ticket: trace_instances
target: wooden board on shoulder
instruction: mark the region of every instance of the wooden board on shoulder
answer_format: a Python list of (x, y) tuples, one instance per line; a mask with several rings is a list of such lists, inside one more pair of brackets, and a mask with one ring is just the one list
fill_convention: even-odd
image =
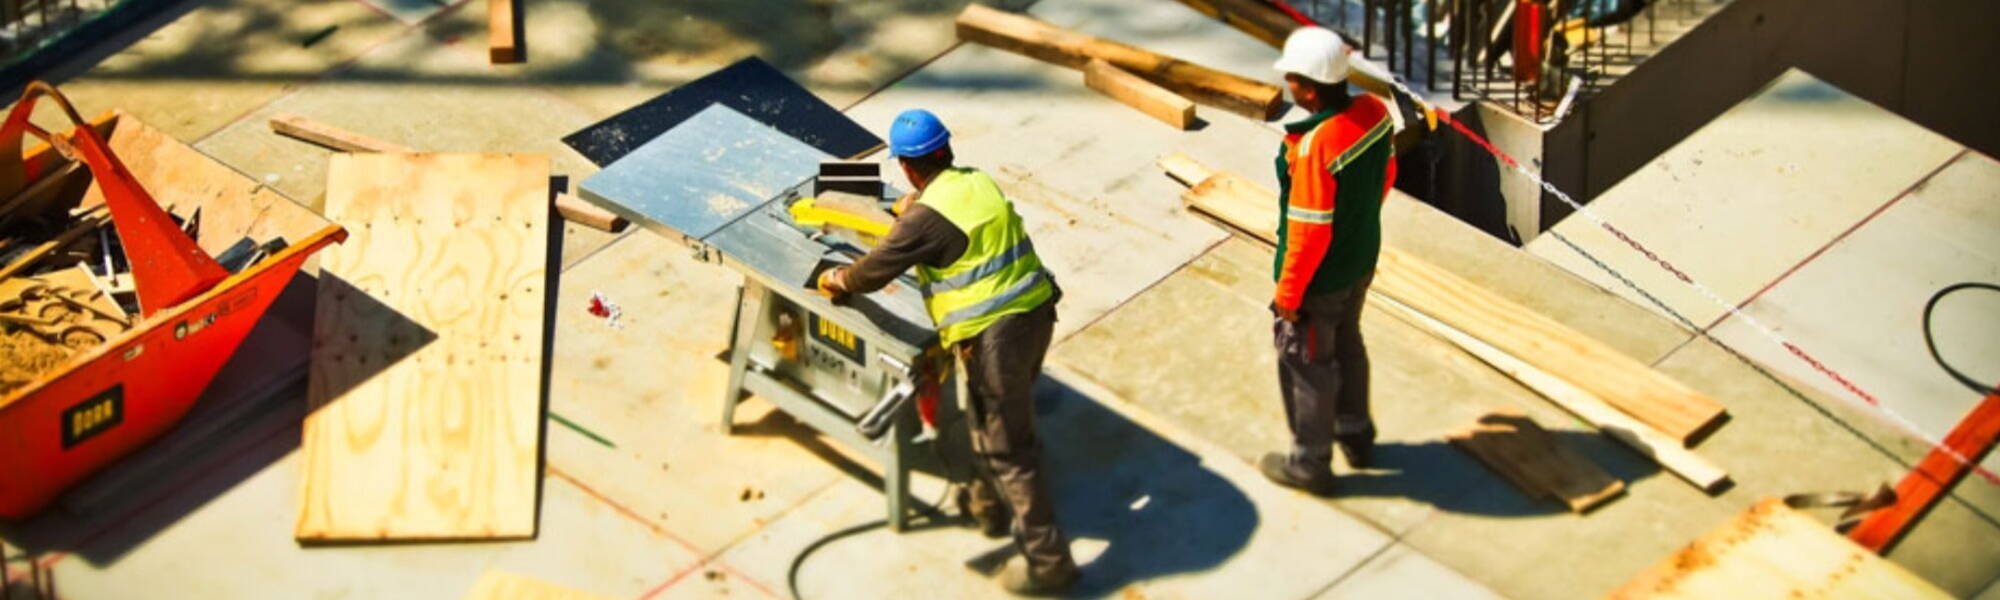
[(1780, 498), (1768, 498), (1645, 571), (1607, 597), (1614, 600), (1702, 598), (1944, 599), (1951, 595), (1900, 566), (1849, 541), (1824, 524), (1785, 506)]
[[(1391, 247), (1383, 247), (1371, 290), (1395, 299), (1549, 373), (1555, 374), (1686, 446), (1724, 422), (1727, 410), (1717, 401), (1596, 340), (1436, 266)], [(1278, 215), (1276, 193), (1232, 173), (1211, 171), (1178, 154), (1161, 160), (1161, 167), (1175, 178), (1193, 186), (1182, 198), (1189, 206), (1267, 243), (1275, 244)]]
[(535, 534), (550, 210), (548, 157), (535, 155), (338, 154), (330, 164), (326, 215), (349, 229), (350, 240), (323, 253), (310, 374), (310, 412), (304, 422), (304, 463), (296, 537), (311, 541), (526, 538)]

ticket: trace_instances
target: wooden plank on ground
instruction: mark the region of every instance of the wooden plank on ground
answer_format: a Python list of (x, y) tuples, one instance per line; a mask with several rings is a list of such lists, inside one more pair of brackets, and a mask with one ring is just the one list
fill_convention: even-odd
[(1447, 436), (1449, 441), (1474, 456), (1532, 497), (1555, 499), (1576, 513), (1585, 512), (1621, 494), (1626, 485), (1560, 442), (1523, 413), (1511, 411), (1500, 411), (1484, 415), (1469, 429)]
[(484, 573), (463, 600), (608, 600), (608, 597), (580, 591), (520, 575), (495, 570)]
[(301, 502), (295, 536), (306, 541), (525, 538), (535, 534), (549, 228), (549, 158), (535, 155), (338, 154), (329, 165), (326, 215), (351, 231), (346, 243), (323, 252), (309, 385), (310, 412), (304, 424)]
[(1990, 452), (2000, 438), (2000, 390), (1987, 395), (1944, 439), (1942, 448), (1934, 448), (1896, 487), (1897, 503), (1869, 514), (1848, 534), (1849, 539), (1876, 553), (1885, 552), (1900, 540), (1903, 534)]
[[(1371, 290), (1395, 299), (1549, 373), (1557, 375), (1686, 446), (1724, 422), (1727, 410), (1717, 401), (1608, 346), (1443, 269), (1390, 247), (1383, 247)], [(1217, 171), (1182, 195), (1188, 205), (1268, 243), (1276, 244), (1277, 202), (1274, 193), (1234, 174)], [(1162, 159), (1162, 166), (1186, 174), (1202, 172), (1185, 157)]]
[(1060, 28), (1027, 16), (999, 11), (973, 2), (961, 12), (956, 21), (957, 34), (960, 39), (994, 47), (1074, 69), (1082, 69), (1093, 58), (1100, 59), (1193, 100), (1256, 119), (1266, 120), (1275, 118), (1282, 103), (1280, 89), (1274, 85), (1213, 69), (1125, 44)]
[(1201, 13), (1220, 20), (1249, 35), (1274, 47), (1281, 47), (1291, 32), (1301, 27), (1300, 23), (1268, 3), (1261, 0), (1178, 0), (1183, 4)]
[(372, 152), (413, 153), (414, 149), (320, 123), (292, 113), (278, 113), (271, 117), (268, 123), (273, 132), (342, 152)]
[(1088, 87), (1161, 121), (1182, 130), (1190, 129), (1195, 121), (1195, 108), (1192, 102), (1168, 90), (1114, 66), (1100, 59), (1092, 58), (1084, 68), (1085, 82)]
[(568, 193), (559, 193), (555, 200), (555, 207), (562, 217), (566, 220), (608, 232), (616, 233), (622, 231), (628, 224), (627, 220), (583, 199)]
[(1683, 446), (1679, 442), (1617, 410), (1596, 397), (1567, 382), (1391, 298), (1378, 296), (1381, 305), (1387, 306), (1407, 320), (1451, 342), (1617, 440), (1622, 442), (1704, 492), (1716, 493), (1730, 481), (1724, 470)]
[(1907, 570), (1856, 545), (1818, 521), (1785, 506), (1780, 498), (1766, 499), (1642, 573), (1607, 597), (1616, 600), (1742, 598), (1894, 599), (1911, 600), (1951, 598), (1949, 594)]
[(522, 59), (517, 34), (518, 28), (516, 6), (516, 0), (488, 0), (489, 51), (491, 63), (498, 64), (518, 62)]

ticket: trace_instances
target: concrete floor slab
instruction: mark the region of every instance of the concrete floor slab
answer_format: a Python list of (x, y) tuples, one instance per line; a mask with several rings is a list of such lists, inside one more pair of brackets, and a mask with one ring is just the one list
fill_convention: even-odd
[[(1768, 375), (1707, 340), (1697, 340), (1662, 361), (1657, 368), (1729, 404), (1733, 419), (1696, 449), (1731, 472), (1737, 485), (1713, 502), (1684, 502), (1679, 513), (1704, 522), (1671, 529), (1691, 539), (1762, 498), (1802, 492), (1871, 490), (1882, 484), (1895, 484), (1928, 448), (1871, 414), (1872, 409), (1816, 390), (1779, 375)], [(1970, 477), (1923, 519), (1888, 557), (1956, 595), (1970, 596), (2000, 574), (2000, 546), (1989, 542), (2000, 535), (2000, 502), (1996, 502), (1992, 484)]]
[[(896, 0), (877, 2), (691, 0), (671, 2), (593, 2), (582, 0), (524, 0), (525, 62), (493, 67), (516, 81), (543, 86), (606, 117), (744, 57), (759, 55), (836, 107), (847, 107), (951, 48), (957, 42), (950, 21), (969, 0)], [(451, 13), (430, 26), (432, 35), (485, 55), (486, 15), (480, 10)], [(1029, 0), (998, 0), (997, 4), (1019, 6)]]
[[(595, 121), (595, 115), (539, 89), (510, 82), (475, 55), (454, 49), (414, 29), (406, 29), (402, 36), (367, 53), (345, 69), (270, 102), (196, 144), (197, 148), (296, 200), (310, 205), (323, 196), (331, 150), (272, 133), (267, 122), (274, 113), (287, 112), (354, 132), (425, 151), (450, 152), (530, 152), (550, 155), (554, 174), (570, 176), (572, 184), (595, 172), (597, 168), (558, 140), (561, 136)], [(566, 264), (607, 242), (611, 234), (566, 223), (562, 252)]]
[(535, 540), (523, 542), (299, 547), (290, 534), (298, 482), (297, 427), (291, 427), (264, 443), (287, 456), (202, 506), (184, 507), (170, 501), (157, 508), (165, 513), (139, 514), (138, 519), (167, 518), (173, 523), (112, 564), (96, 565), (84, 560), (64, 560), (54, 565), (59, 592), (68, 598), (126, 598), (138, 595), (162, 598), (253, 598), (275, 594), (302, 597), (459, 597), (484, 570), (499, 568), (586, 591), (634, 597), (681, 568), (695, 564), (700, 557), (671, 540), (632, 525), (628, 518), (558, 478), (545, 479), (541, 501), (542, 534)]
[[(1924, 343), (1923, 308), (1934, 292), (1957, 282), (2000, 282), (2000, 205), (1993, 201), (2000, 192), (2000, 162), (1968, 151), (1876, 217), (1750, 303), (1744, 311), (1779, 332), (1883, 402), (1886, 408), (1912, 421), (1925, 435), (1941, 440), (1983, 396), (1960, 384), (1934, 363)], [(1974, 289), (1951, 296), (1938, 306), (1932, 326), (1940, 355), (1981, 382), (2000, 382), (2000, 369), (1990, 358), (2000, 356), (2000, 293)], [(1745, 321), (1731, 317), (1715, 329), (1715, 336), (1773, 369), (1831, 396), (1848, 396), (1847, 390), (1767, 339)], [(1985, 462), (1989, 469), (2000, 469), (2000, 456)]]
[(1355, 600), (1385, 598), (1425, 598), (1441, 600), (1462, 600), (1497, 599), (1501, 597), (1463, 575), (1427, 557), (1404, 544), (1398, 543), (1372, 558), (1332, 587), (1314, 598), (1321, 600)]
[[(1058, 517), (1084, 570), (1077, 595), (1141, 597), (1304, 597), (1326, 586), (1390, 543), (1387, 536), (1310, 498), (1266, 482), (1247, 465), (1208, 443), (1181, 443), (1182, 437), (1087, 384), (1072, 388), (1070, 377), (1050, 377), (1037, 389), (1045, 462)], [(1009, 542), (984, 539), (971, 529), (946, 525), (896, 535), (878, 529), (826, 545), (800, 570), (800, 587), (815, 597), (901, 597), (924, 594), (948, 597), (1001, 597), (995, 583), (967, 567), (998, 565), (1012, 550)], [(774, 587), (781, 586), (790, 557), (819, 537), (879, 517), (880, 494), (865, 486), (844, 480), (724, 554), (723, 561)]]
[[(1591, 202), (1594, 211), (1733, 304), (1744, 303), (1771, 282), (1950, 160), (1962, 146), (1794, 69), (1776, 80), (1764, 91), (1731, 109)], [(1704, 328), (1726, 312), (1579, 214), (1551, 229), (1584, 248)], [(1653, 305), (1547, 234), (1527, 244), (1527, 249), (1650, 310)]]
[[(570, 437), (585, 443), (550, 446), (549, 463), (652, 524), (688, 541), (706, 556), (719, 551), (842, 474), (828, 460), (841, 460), (814, 432), (752, 398), (738, 411), (738, 435), (724, 436), (718, 428), (728, 365), (716, 358), (726, 348), (739, 276), (721, 266), (696, 262), (684, 247), (651, 233), (628, 235), (564, 274), (558, 297), (549, 400), (551, 412), (607, 441), (596, 443), (558, 423), (551, 423), (551, 437)], [(587, 312), (591, 294), (599, 292), (622, 309), (619, 328)]]
[[(1043, 261), (1054, 272), (1065, 291), (1057, 334), (1064, 337), (1155, 282), (1228, 234), (1182, 209), (1178, 197), (1184, 187), (1168, 179), (1153, 162), (1178, 148), (1200, 148), (1221, 166), (1245, 169), (1266, 161), (1256, 158), (1269, 150), (1252, 122), (1229, 115), (1208, 115), (1209, 126), (1192, 134), (1176, 131), (1083, 87), (1080, 73), (983, 46), (965, 45), (847, 112), (862, 125), (883, 136), (895, 114), (914, 107), (935, 111), (953, 131), (953, 148), (960, 164), (977, 167), (994, 176), (1026, 221)], [(891, 180), (907, 187), (896, 172)], [(1100, 134), (1110, 127), (1117, 135)]]
[[(57, 83), (87, 118), (116, 107), (133, 114), (178, 139), (192, 143), (284, 93), (398, 35), (404, 28), (397, 22), (353, 0), (206, 0), (187, 13), (77, 75)], [(334, 28), (308, 47), (305, 42), (330, 28)]]

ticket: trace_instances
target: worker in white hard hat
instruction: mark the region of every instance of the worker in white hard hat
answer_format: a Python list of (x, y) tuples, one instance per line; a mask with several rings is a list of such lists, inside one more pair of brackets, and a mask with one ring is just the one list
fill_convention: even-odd
[(1306, 26), (1289, 35), (1274, 69), (1282, 73), (1293, 101), (1312, 116), (1285, 126), (1286, 133), (1276, 161), (1280, 190), (1275, 269), (1276, 290), (1272, 305), (1281, 391), (1293, 440), (1290, 451), (1268, 453), (1259, 462), (1260, 471), (1275, 482), (1322, 495), (1333, 494), (1332, 448), (1337, 442), (1351, 467), (1366, 468), (1376, 433), (1369, 411), (1369, 365), (1359, 325), (1363, 301), (1374, 272), (1381, 242), (1380, 209), (1395, 178), (1396, 166), (1390, 141), (1393, 125), (1390, 107), (1378, 97), (1349, 94), (1349, 48), (1332, 30)]

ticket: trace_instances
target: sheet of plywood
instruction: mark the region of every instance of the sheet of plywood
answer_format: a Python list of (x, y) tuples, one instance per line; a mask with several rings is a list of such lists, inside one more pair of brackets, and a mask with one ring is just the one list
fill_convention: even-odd
[(1950, 598), (1949, 594), (1908, 571), (1852, 543), (1826, 525), (1785, 506), (1779, 498), (1766, 499), (1642, 573), (1608, 597), (1617, 600), (1652, 598), (1766, 598), (1901, 599)]
[(1530, 496), (1554, 499), (1576, 512), (1585, 512), (1624, 492), (1624, 482), (1610, 476), (1592, 462), (1562, 444), (1523, 413), (1502, 411), (1483, 415), (1472, 427), (1448, 436), (1449, 441), (1474, 456)]
[(304, 425), (304, 464), (296, 536), (303, 540), (518, 538), (534, 535), (550, 212), (547, 156), (529, 155), (340, 154), (330, 164), (326, 215), (349, 229), (350, 240), (324, 253), (310, 372), (310, 412)]
[[(1397, 300), (1545, 371), (1553, 373), (1685, 445), (1722, 423), (1727, 410), (1715, 400), (1598, 341), (1442, 269), (1393, 248), (1384, 247), (1371, 290)], [(1228, 172), (1210, 172), (1184, 157), (1171, 156), (1161, 161), (1162, 168), (1183, 182), (1207, 174), (1182, 197), (1192, 207), (1268, 243), (1275, 243), (1277, 216), (1275, 193)]]
[(486, 571), (467, 594), (463, 600), (607, 600), (608, 597), (584, 592), (523, 576), (501, 571)]

